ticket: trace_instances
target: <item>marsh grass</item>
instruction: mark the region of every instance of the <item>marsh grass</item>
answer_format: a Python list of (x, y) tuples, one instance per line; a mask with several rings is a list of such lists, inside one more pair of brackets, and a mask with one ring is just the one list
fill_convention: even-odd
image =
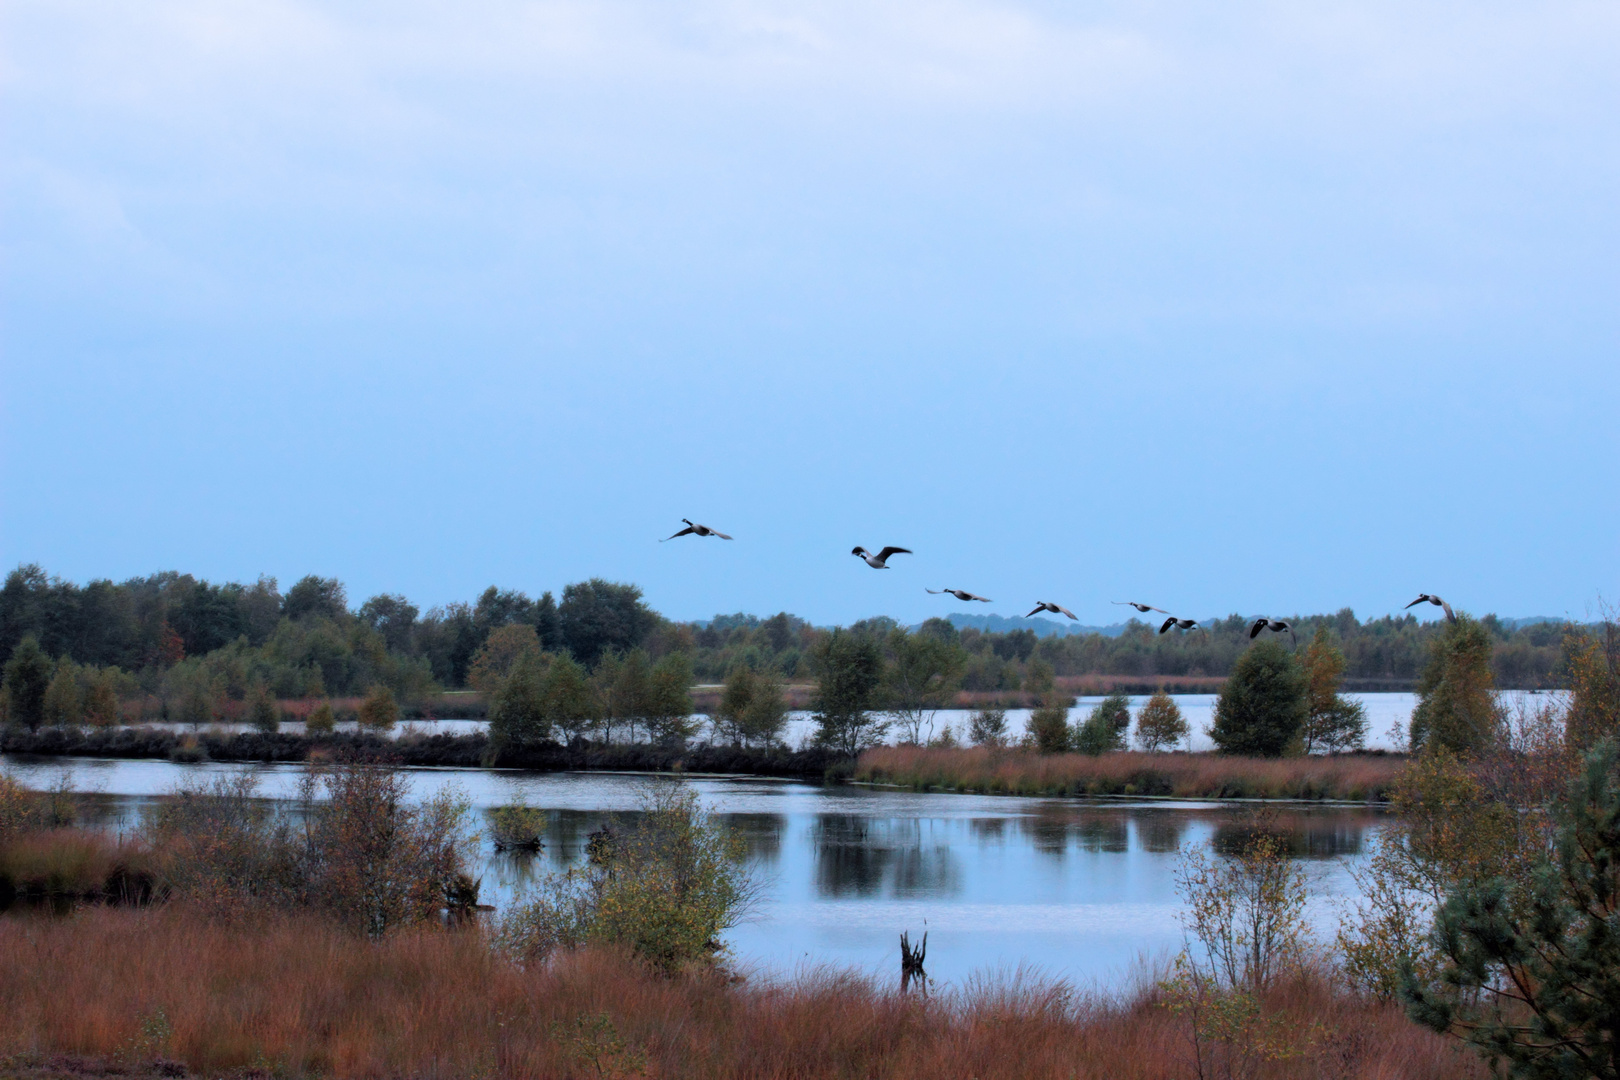
[[(180, 1060), (197, 1074), (260, 1069), (278, 1076), (583, 1078), (613, 1075), (671, 1078), (971, 1077), (1155, 1080), (1192, 1075), (1187, 1018), (1165, 1007), (1157, 987), (1113, 1000), (1081, 995), (1061, 982), (1016, 976), (977, 979), (923, 998), (845, 971), (811, 970), (785, 982), (735, 982), (718, 972), (666, 978), (621, 953), (590, 949), (559, 954), (550, 964), (520, 967), (486, 946), (478, 933), (411, 928), (372, 942), (309, 915), (227, 923), (174, 904), (162, 909), (87, 909), (70, 918), (0, 925), (0, 1054), (81, 1054), (116, 1059), (135, 1051)], [(1486, 1075), (1470, 1054), (1405, 1020), (1398, 1009), (1344, 993), (1323, 977), (1305, 971), (1259, 996), (1257, 1006), (1277, 1030), (1302, 1034), (1257, 1067), (1256, 1080), (1472, 1080)]]
[(998, 794), (1057, 796), (1119, 796), (1197, 798), (1261, 798), (1322, 800), (1385, 801), (1391, 796), (1406, 759), (1392, 755), (1353, 755), (1266, 759), (1199, 753), (1155, 754), (1125, 751), (1092, 756), (1081, 754), (1039, 754), (1025, 749), (880, 747), (863, 752), (854, 771), (855, 779), (927, 790), (933, 789)]

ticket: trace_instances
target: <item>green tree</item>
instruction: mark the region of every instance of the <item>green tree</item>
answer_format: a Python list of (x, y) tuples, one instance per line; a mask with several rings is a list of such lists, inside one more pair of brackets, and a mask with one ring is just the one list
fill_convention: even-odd
[(1563, 646), (1571, 693), (1566, 726), (1570, 743), (1577, 748), (1590, 748), (1604, 739), (1620, 736), (1620, 628), (1612, 617), (1603, 620), (1594, 633), (1576, 632), (1566, 635)]
[(1126, 737), (1130, 724), (1129, 698), (1124, 692), (1116, 690), (1108, 695), (1091, 710), (1086, 719), (1075, 731), (1072, 742), (1075, 750), (1093, 756), (1126, 749)]
[(518, 657), (514, 666), (500, 682), (493, 696), (490, 711), (490, 738), (497, 755), (506, 750), (534, 745), (551, 738), (553, 721), (546, 692), (548, 670), (544, 661), (538, 654), (525, 654)]
[(85, 698), (84, 709), (86, 722), (97, 727), (109, 727), (117, 724), (120, 718), (117, 686), (118, 674), (116, 669), (106, 668), (93, 673)]
[(390, 731), (398, 720), (399, 708), (392, 692), (388, 687), (378, 684), (372, 686), (359, 707), (358, 714), (360, 727), (378, 731)]
[(494, 693), (522, 657), (537, 657), (541, 651), (540, 642), (534, 627), (525, 623), (512, 623), (493, 630), (475, 655), (469, 669), (467, 682), (472, 688), (484, 693)]
[(1493, 745), (1504, 721), (1495, 693), (1491, 664), (1492, 646), (1490, 630), (1472, 617), (1459, 612), (1455, 622), (1450, 622), (1430, 646), (1430, 657), (1419, 681), (1417, 705), (1411, 719), (1410, 740), (1414, 750), (1438, 746), (1456, 753), (1478, 753)]
[(878, 644), (869, 636), (836, 629), (816, 642), (810, 655), (817, 682), (813, 707), (817, 728), (816, 742), (851, 755), (881, 740), (889, 725), (873, 713), (883, 674), (883, 657)]
[(1576, 1080), (1620, 1078), (1620, 937), (1614, 932), (1620, 912), (1620, 803), (1615, 742), (1604, 741), (1586, 757), (1585, 769), (1554, 808), (1556, 843), (1539, 852), (1529, 875), (1527, 895), (1515, 903), (1516, 885), (1501, 876), (1461, 884), (1437, 911), (1433, 939), (1445, 961), (1436, 985), (1407, 972), (1400, 992), (1414, 1021), (1460, 1036), (1496, 1066), (1506, 1063), (1509, 1075), (1530, 1080)]
[(1141, 750), (1148, 752), (1158, 752), (1175, 747), (1190, 734), (1190, 727), (1171, 696), (1160, 688), (1138, 712), (1136, 738), (1137, 744)]
[(1027, 737), (1040, 754), (1053, 754), (1067, 752), (1070, 748), (1072, 735), (1068, 721), (1069, 709), (1054, 699), (1050, 699), (1032, 711), (1026, 726)]
[(1294, 743), (1305, 723), (1307, 712), (1305, 675), (1296, 657), (1276, 641), (1260, 641), (1247, 650), (1236, 663), (1218, 698), (1213, 723), (1208, 733), (1222, 753), (1260, 757), (1279, 757)]
[(1332, 628), (1319, 622), (1310, 646), (1305, 650), (1303, 662), (1307, 681), (1307, 717), (1303, 732), (1303, 746), (1306, 753), (1322, 751), (1331, 753), (1365, 746), (1367, 723), (1365, 707), (1341, 695), (1338, 689), (1346, 661)]
[(650, 738), (660, 742), (677, 742), (690, 737), (697, 730), (692, 718), (693, 707), (690, 692), (692, 681), (690, 661), (684, 653), (672, 653), (663, 657), (654, 665), (650, 674), (650, 691), (645, 714), (645, 718)]
[(48, 685), (44, 700), (45, 722), (53, 726), (78, 726), (82, 716), (82, 702), (74, 663), (64, 656), (57, 664), (55, 673)]
[(639, 647), (658, 624), (659, 617), (642, 602), (642, 591), (634, 585), (609, 582), (600, 578), (593, 578), (586, 582), (567, 585), (557, 611), (561, 636), (568, 651), (582, 664), (592, 668), (604, 651), (611, 649), (625, 651)]
[(987, 708), (978, 711), (970, 718), (968, 736), (971, 742), (976, 745), (999, 748), (1005, 746), (1008, 738), (1008, 727), (1005, 711), (1001, 709)]
[(36, 731), (45, 720), (45, 699), (52, 677), (52, 663), (42, 650), (36, 637), (31, 633), (22, 638), (5, 665), (4, 674), (4, 686), (9, 698), (11, 719)]
[(1031, 658), (1027, 664), (1023, 687), (1026, 692), (1044, 697), (1052, 691), (1055, 680), (1055, 673), (1052, 665), (1043, 658)]
[(330, 702), (323, 700), (312, 710), (305, 721), (305, 727), (306, 733), (320, 735), (329, 734), (335, 729), (335, 717)]
[(713, 722), (718, 737), (745, 745), (754, 744), (771, 745), (780, 739), (785, 726), (788, 711), (781, 682), (773, 673), (756, 671), (740, 664), (728, 673)]
[(275, 734), (279, 729), (280, 716), (275, 699), (268, 687), (263, 681), (255, 680), (248, 693), (247, 702), (247, 721), (254, 728), (266, 734)]
[(324, 579), (314, 575), (307, 575), (291, 587), (283, 599), (282, 612), (284, 617), (296, 621), (313, 618), (324, 618), (336, 621), (342, 621), (347, 615), (346, 591), (341, 582), (334, 578)]
[(584, 735), (597, 722), (599, 715), (597, 699), (583, 666), (566, 654), (553, 657), (546, 668), (542, 688), (546, 717), (570, 742)]
[(891, 713), (898, 721), (908, 742), (919, 745), (925, 739), (925, 726), (931, 729), (934, 714), (952, 699), (966, 666), (966, 655), (954, 644), (934, 634), (912, 634), (902, 627), (895, 627), (886, 637), (887, 662), (884, 670), (883, 695)]
[(597, 700), (597, 716), (605, 727), (607, 736), (611, 741), (615, 727), (623, 723), (632, 742), (638, 725), (645, 726), (645, 721), (652, 714), (654, 691), (651, 659), (645, 650), (637, 648), (625, 652), (609, 649), (603, 652), (590, 676)]

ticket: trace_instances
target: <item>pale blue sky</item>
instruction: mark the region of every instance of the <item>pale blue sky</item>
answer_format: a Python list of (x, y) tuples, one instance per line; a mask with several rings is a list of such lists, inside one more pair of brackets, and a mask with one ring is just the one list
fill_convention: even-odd
[[(179, 568), (217, 579), (338, 575), (358, 599), (395, 590), (426, 604), (470, 597), (490, 582), (534, 592), (592, 575), (636, 582), (671, 617), (786, 609), (827, 624), (884, 612), (909, 621), (963, 605), (922, 591), (947, 584), (988, 594), (1003, 615), (1051, 598), (1093, 623), (1118, 618), (1108, 599), (1138, 598), (1188, 614), (1394, 609), (1424, 589), (1477, 612), (1584, 616), (1616, 588), (1620, 288), (1620, 8), (1610, 2), (1426, 3), (637, 2), (310, 3), (299, 0), (7, 1), (0, 9), (2, 75), (0, 561), (36, 561), (75, 580)], [(736, 534), (738, 540), (656, 544), (684, 515)], [(847, 554), (854, 543), (916, 548), (879, 574)]]

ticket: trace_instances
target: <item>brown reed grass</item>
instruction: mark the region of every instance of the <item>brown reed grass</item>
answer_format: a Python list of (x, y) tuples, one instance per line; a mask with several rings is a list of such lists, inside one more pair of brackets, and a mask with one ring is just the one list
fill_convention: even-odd
[[(735, 983), (714, 971), (662, 978), (620, 955), (581, 951), (537, 970), (522, 970), (491, 951), (478, 931), (415, 930), (370, 943), (310, 918), (210, 921), (173, 905), (162, 910), (89, 909), (59, 920), (0, 920), (0, 1054), (76, 1054), (134, 1063), (136, 1057), (178, 1059), (196, 1073), (254, 1069), (280, 1076), (577, 1078), (611, 1076), (750, 1078), (882, 1077), (897, 1080), (950, 1077), (1164, 1080), (1191, 1075), (1188, 1021), (1164, 1008), (1152, 990), (1120, 1001), (1082, 997), (1061, 984), (1024, 980), (979, 981), (932, 997), (905, 995), (848, 972), (814, 971), (789, 981)], [(1405, 1019), (1396, 1008), (1345, 993), (1320, 976), (1304, 975), (1276, 988), (1265, 1003), (1299, 1039), (1295, 1056), (1262, 1063), (1253, 1080), (1472, 1080), (1486, 1075), (1470, 1054)]]
[(1152, 754), (1126, 751), (1093, 756), (1078, 754), (1041, 755), (1026, 749), (879, 747), (862, 753), (855, 770), (855, 779), (927, 790), (934, 789), (1000, 794), (1078, 796), (1167, 796), (1181, 798), (1242, 798), (1387, 801), (1406, 761), (1395, 755), (1346, 755), (1277, 759), (1258, 759), (1206, 753)]

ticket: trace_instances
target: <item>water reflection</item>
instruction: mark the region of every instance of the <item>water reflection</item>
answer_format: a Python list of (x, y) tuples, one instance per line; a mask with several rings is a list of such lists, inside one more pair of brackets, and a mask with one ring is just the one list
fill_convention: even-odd
[[(787, 972), (804, 963), (852, 964), (890, 976), (898, 969), (898, 932), (930, 929), (929, 973), (954, 980), (988, 968), (1037, 963), (1053, 974), (1083, 979), (1121, 973), (1145, 955), (1169, 955), (1182, 944), (1174, 876), (1178, 852), (1207, 842), (1220, 854), (1239, 849), (1257, 820), (1253, 809), (1203, 802), (1139, 803), (931, 794), (750, 779), (699, 778), (688, 781), (715, 818), (736, 831), (765, 888), (755, 916), (727, 936), (738, 962)], [(487, 840), (481, 867), (484, 901), (501, 907), (544, 875), (582, 864), (589, 836), (615, 816), (638, 816), (646, 779), (603, 774), (546, 774), (447, 769), (409, 771), (414, 798), (457, 784), (480, 812), (517, 800), (545, 810), (544, 848), (538, 853), (495, 853)], [(1373, 809), (1300, 806), (1271, 811), (1266, 820), (1296, 857), (1309, 861), (1313, 919), (1329, 924), (1333, 901), (1356, 888), (1346, 868), (1365, 851), (1382, 815)], [(139, 826), (141, 809), (158, 801), (181, 778), (249, 771), (260, 778), (263, 795), (284, 799), (296, 792), (299, 766), (176, 765), (162, 761), (111, 761), (82, 763), (76, 787), (100, 791), (87, 799), (101, 827), (127, 832)], [(59, 764), (8, 759), (4, 766), (33, 787), (53, 783)]]

